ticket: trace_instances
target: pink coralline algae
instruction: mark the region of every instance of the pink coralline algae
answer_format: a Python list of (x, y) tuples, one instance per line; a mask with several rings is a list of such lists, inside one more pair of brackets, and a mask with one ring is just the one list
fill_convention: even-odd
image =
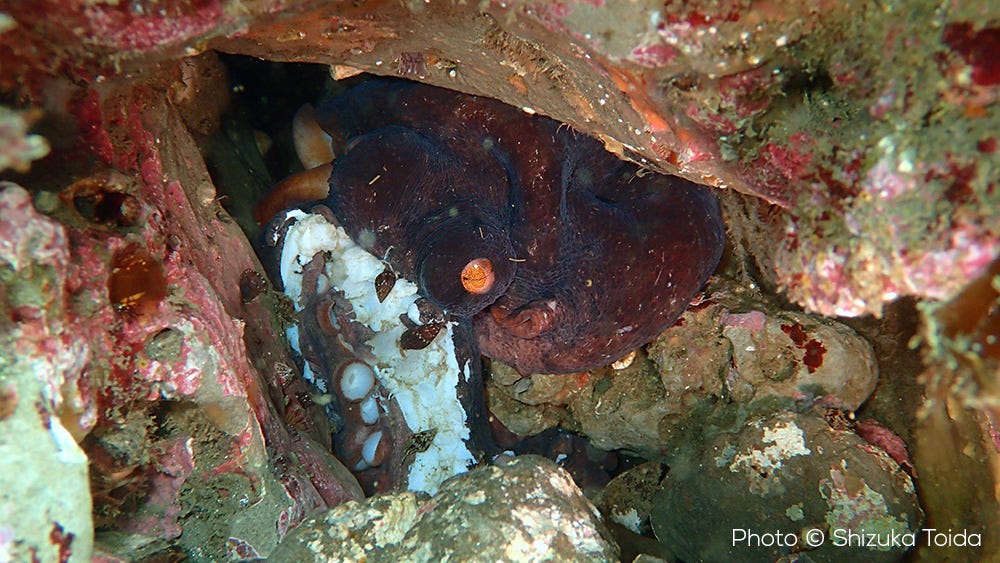
[(123, 51), (142, 51), (180, 44), (214, 29), (223, 13), (223, 5), (213, 0), (165, 4), (168, 8), (159, 8), (154, 5), (148, 7), (140, 3), (118, 5), (110, 4), (87, 4), (82, 14), (96, 33), (86, 40), (99, 42)]
[(721, 322), (724, 327), (743, 327), (747, 329), (752, 333), (758, 333), (764, 329), (766, 320), (766, 314), (760, 311), (755, 310), (744, 313), (727, 313), (722, 316)]
[(164, 449), (160, 458), (161, 467), (148, 481), (149, 488), (145, 501), (152, 512), (123, 522), (120, 529), (136, 534), (162, 538), (168, 540), (178, 537), (182, 532), (182, 527), (178, 519), (181, 515), (180, 494), (185, 482), (195, 468), (195, 464), (189, 440), (182, 437), (163, 445)]
[(653, 67), (664, 66), (672, 62), (676, 59), (678, 54), (675, 48), (665, 44), (658, 44), (636, 47), (631, 54), (631, 59), (643, 66)]
[[(14, 305), (18, 353), (28, 355), (34, 348), (51, 362), (67, 362), (39, 384), (46, 390), (38, 408), (53, 433), (65, 423), (70, 443), (77, 440), (90, 459), (90, 476), (98, 530), (114, 527), (154, 540), (182, 540), (185, 521), (216, 518), (241, 542), (239, 551), (270, 551), (283, 533), (313, 511), (362, 495), (357, 483), (323, 446), (329, 438), (312, 414), (299, 415), (301, 431), (287, 426), (269, 399), (270, 386), (247, 356), (247, 339), (256, 339), (276, 365), (285, 355), (270, 330), (266, 309), (241, 299), (239, 275), (254, 266), (246, 240), (223, 234), (233, 223), (198, 221), (199, 205), (215, 204), (213, 197), (201, 202), (183, 187), (202, 185), (209, 179), (196, 148), (174, 111), (150, 102), (156, 95), (143, 88), (111, 92), (107, 97), (83, 93), (69, 107), (80, 111), (84, 145), (61, 150), (52, 156), (68, 168), (88, 149), (98, 158), (88, 176), (38, 192), (37, 203), (66, 224), (60, 224), (37, 213), (25, 191), (6, 183), (0, 199), (4, 221), (0, 222), (0, 267), (19, 269), (32, 265), (47, 278), (32, 278), (49, 300), (26, 299)], [(192, 514), (189, 495), (209, 495), (219, 506), (210, 515)], [(92, 536), (79, 533), (74, 523), (74, 549), (81, 554), (90, 552)], [(230, 241), (229, 252), (205, 241), (212, 237)], [(286, 388), (293, 396), (304, 393), (301, 381)], [(208, 547), (219, 555), (227, 548), (220, 544)], [(110, 140), (124, 137), (132, 141), (118, 146)], [(272, 459), (295, 459), (295, 463), (272, 463)], [(98, 554), (110, 550), (98, 540)], [(260, 518), (274, 525), (259, 527)]]
[(806, 178), (811, 170), (813, 159), (811, 151), (817, 142), (804, 133), (798, 133), (789, 138), (788, 144), (770, 143), (761, 148), (757, 157), (745, 166), (744, 173), (753, 179), (754, 183), (767, 193), (772, 201), (785, 204), (791, 203), (787, 200), (787, 187), (789, 183), (800, 181)]
[(854, 430), (863, 440), (879, 448), (891, 457), (899, 466), (904, 468), (912, 477), (916, 477), (907, 446), (900, 436), (877, 421), (865, 417), (857, 422)]
[[(860, 184), (859, 194), (843, 215), (843, 224), (828, 220), (824, 222), (828, 237), (847, 236), (842, 245), (833, 246), (800, 230), (801, 225), (786, 223), (786, 237), (775, 257), (774, 270), (790, 297), (812, 310), (828, 315), (855, 316), (866, 313), (879, 313), (885, 303), (904, 295), (917, 295), (932, 299), (946, 299), (983, 272), (1000, 253), (1000, 231), (982, 217), (983, 211), (967, 207), (982, 196), (973, 196), (969, 203), (958, 203), (958, 211), (939, 221), (922, 179), (933, 174), (929, 165), (912, 163), (913, 154), (883, 158), (870, 170)], [(913, 213), (901, 214), (900, 208), (912, 208)]]

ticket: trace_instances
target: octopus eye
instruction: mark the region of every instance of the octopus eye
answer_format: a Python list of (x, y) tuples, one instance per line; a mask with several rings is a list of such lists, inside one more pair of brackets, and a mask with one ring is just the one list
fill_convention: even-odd
[(489, 259), (483, 258), (477, 258), (468, 262), (463, 268), (461, 274), (461, 279), (464, 289), (470, 293), (480, 295), (489, 292), (493, 285), (495, 280), (495, 275), (492, 263)]

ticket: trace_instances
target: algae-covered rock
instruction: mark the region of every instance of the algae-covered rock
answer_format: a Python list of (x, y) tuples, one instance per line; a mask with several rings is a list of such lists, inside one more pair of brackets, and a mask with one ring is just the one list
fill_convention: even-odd
[(609, 482), (598, 494), (594, 500), (595, 504), (607, 518), (634, 533), (648, 535), (651, 531), (649, 521), (649, 515), (652, 511), (668, 468), (657, 462), (646, 462), (621, 473)]
[(533, 375), (529, 378), (514, 378), (494, 361), (490, 397), (491, 412), (514, 432), (534, 433), (556, 424), (585, 434), (595, 446), (605, 450), (626, 449), (649, 459), (670, 459), (698, 451), (717, 434), (735, 432), (751, 419), (782, 410), (799, 410), (815, 403), (853, 412), (873, 393), (878, 377), (878, 367), (871, 345), (842, 323), (784, 309), (762, 300), (740, 296), (737, 282), (721, 279), (701, 305), (687, 309), (678, 321), (624, 367), (603, 369), (576, 376)]
[(94, 539), (86, 456), (74, 438), (72, 420), (61, 421), (61, 415), (70, 413), (79, 395), (78, 382), (88, 351), (86, 344), (76, 340), (70, 332), (61, 308), (66, 286), (67, 241), (63, 227), (35, 212), (28, 192), (13, 184), (0, 182), (0, 561), (89, 561)]
[(811, 561), (894, 561), (920, 540), (922, 516), (911, 477), (886, 453), (864, 441), (849, 429), (834, 429), (820, 415), (783, 413), (757, 420), (735, 435), (720, 436), (692, 463), (673, 465), (651, 513), (652, 528), (660, 541), (685, 561), (774, 561), (783, 555), (804, 554)]
[(477, 469), (445, 481), (435, 496), (406, 492), (375, 496), (364, 501), (352, 501), (307, 519), (280, 544), (268, 561), (281, 562), (366, 560), (370, 562), (507, 561), (617, 561), (618, 551), (594, 508), (565, 472), (549, 461), (535, 456), (499, 459), (496, 465)]

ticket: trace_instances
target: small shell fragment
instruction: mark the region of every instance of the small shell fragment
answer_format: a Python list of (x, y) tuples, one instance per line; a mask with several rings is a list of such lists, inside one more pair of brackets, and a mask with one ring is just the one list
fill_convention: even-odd
[(409, 329), (403, 333), (400, 339), (400, 345), (403, 350), (419, 350), (425, 348), (433, 341), (444, 326), (444, 323), (440, 321), (433, 321), (429, 323)]
[(636, 350), (632, 350), (629, 354), (618, 360), (612, 363), (611, 366), (614, 370), (623, 370), (631, 366), (635, 359), (637, 352)]
[(384, 302), (387, 297), (395, 285), (397, 279), (395, 274), (387, 267), (377, 276), (374, 283), (375, 285), (376, 295), (380, 303)]

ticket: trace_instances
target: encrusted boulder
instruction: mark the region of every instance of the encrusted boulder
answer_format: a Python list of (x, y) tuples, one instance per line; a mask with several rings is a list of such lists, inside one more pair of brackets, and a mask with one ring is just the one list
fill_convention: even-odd
[(697, 561), (735, 560), (769, 562), (798, 554), (813, 561), (893, 561), (922, 540), (921, 527), (923, 520), (912, 479), (885, 451), (868, 443), (851, 430), (831, 427), (821, 416), (785, 413), (758, 419), (734, 435), (718, 436), (698, 458), (672, 466), (652, 509), (651, 522), (655, 535), (682, 560)]
[(308, 519), (282, 542), (269, 560), (281, 563), (285, 562), (366, 560), (371, 562), (506, 561), (618, 561), (618, 551), (596, 511), (566, 472), (547, 460), (532, 455), (513, 458), (500, 457), (494, 466), (482, 467), (449, 479), (432, 498), (422, 493), (403, 492), (380, 495), (358, 502), (352, 501)]

